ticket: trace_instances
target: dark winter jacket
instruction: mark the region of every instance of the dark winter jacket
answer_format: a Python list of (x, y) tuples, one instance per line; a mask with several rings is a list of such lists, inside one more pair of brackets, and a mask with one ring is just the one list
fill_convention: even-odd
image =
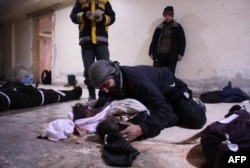
[[(178, 55), (184, 56), (184, 55), (186, 44), (185, 34), (183, 29), (181, 25), (174, 20), (173, 21), (171, 28), (172, 29), (171, 40), (171, 47), (169, 53), (170, 58), (169, 59), (170, 62), (177, 62), (178, 58)], [(149, 49), (149, 55), (153, 55), (154, 60), (158, 59), (159, 57), (160, 42), (161, 42), (163, 26), (164, 22), (162, 22), (162, 23), (158, 25), (154, 32), (153, 36)]]
[[(109, 26), (115, 22), (115, 13), (113, 10), (111, 5), (108, 0), (76, 0), (76, 1), (71, 12), (70, 17), (73, 23), (78, 24), (79, 24), (79, 43), (80, 45), (87, 44), (108, 44), (108, 26)], [(104, 11), (103, 18), (102, 22), (96, 22), (95, 20), (91, 20), (86, 17), (86, 15), (87, 11), (91, 11), (93, 13), (98, 9)]]
[(218, 90), (205, 92), (200, 95), (200, 100), (201, 100), (205, 103), (219, 103), (224, 102), (228, 103), (237, 102), (242, 102), (246, 100), (249, 100), (250, 98), (246, 93), (239, 88), (237, 87), (232, 87), (232, 85), (231, 81), (229, 81), (227, 86), (225, 86), (222, 90)]
[[(164, 67), (159, 68), (145, 65), (129, 67), (131, 66), (119, 66), (122, 74), (122, 85), (121, 83), (123, 93), (120, 98), (134, 98), (138, 100), (148, 107), (150, 111), (150, 116), (146, 120), (141, 123), (138, 123), (141, 127), (144, 133), (144, 137), (146, 137), (152, 133), (158, 132), (166, 127), (178, 124), (177, 123), (177, 116), (173, 112), (171, 104), (170, 105), (171, 98), (175, 98), (183, 94), (183, 92), (188, 91), (187, 85), (182, 81), (174, 77), (172, 73), (168, 69)], [(102, 96), (105, 94), (101, 93), (99, 94)]]

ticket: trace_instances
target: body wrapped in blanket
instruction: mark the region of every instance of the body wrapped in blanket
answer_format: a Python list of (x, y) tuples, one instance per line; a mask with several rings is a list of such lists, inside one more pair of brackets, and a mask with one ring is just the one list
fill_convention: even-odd
[(126, 128), (118, 122), (127, 121), (135, 124), (141, 122), (147, 118), (150, 114), (149, 110), (141, 103), (137, 100), (127, 98), (129, 99), (116, 100), (106, 104), (103, 108), (94, 108), (94, 105), (89, 102), (86, 104), (76, 103), (72, 108), (72, 112), (70, 112), (67, 119), (58, 119), (50, 123), (48, 128), (43, 131), (37, 138), (48, 138), (49, 140), (56, 141), (70, 137), (77, 129), (77, 133), (81, 136), (88, 134), (96, 133), (100, 136), (104, 143), (102, 152), (102, 156), (109, 165), (114, 166), (124, 167), (129, 167), (133, 164), (133, 160), (141, 153), (131, 145), (119, 132)]
[[(119, 122), (122, 121), (127, 121), (133, 123), (137, 123), (146, 119), (150, 114), (149, 110), (143, 104), (136, 100), (127, 98), (128, 99), (116, 100), (106, 104), (103, 108), (95, 108), (90, 105), (86, 104), (82, 104), (78, 103), (74, 106), (72, 108), (73, 115), (72, 118), (75, 124), (78, 131), (85, 131), (88, 133), (96, 133), (102, 137), (103, 139), (104, 134), (119, 130), (121, 129), (117, 127), (120, 126)], [(98, 126), (99, 122), (101, 124)], [(109, 123), (110, 124), (105, 124), (105, 123)]]
[(77, 103), (76, 105), (72, 107), (73, 113), (73, 120), (78, 131), (79, 130), (84, 130), (90, 133), (95, 133), (100, 136), (104, 143), (102, 152), (102, 156), (110, 166), (128, 167), (132, 165), (133, 160), (141, 153), (131, 145), (120, 133), (126, 127), (119, 122), (124, 121), (130, 122), (136, 124), (141, 122), (145, 120), (150, 114), (149, 110), (141, 103), (134, 99), (128, 99), (116, 100), (109, 103), (101, 109), (96, 109), (89, 105), (85, 105)]
[(40, 106), (57, 102), (62, 102), (71, 100), (78, 99), (81, 97), (82, 93), (82, 88), (78, 86), (71, 90), (63, 90), (43, 89), (39, 88), (39, 89), (31, 85), (26, 85), (22, 83), (14, 82), (10, 82), (6, 83), (0, 87), (0, 112), (9, 110), (14, 109), (18, 109), (31, 107)]

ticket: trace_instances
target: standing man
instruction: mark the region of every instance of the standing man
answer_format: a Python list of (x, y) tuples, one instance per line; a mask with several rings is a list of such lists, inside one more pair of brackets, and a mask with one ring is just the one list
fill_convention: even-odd
[(89, 96), (88, 101), (96, 99), (95, 89), (90, 83), (88, 74), (88, 70), (91, 65), (96, 61), (94, 59), (99, 60), (103, 59), (108, 60), (110, 59), (108, 45), (108, 26), (112, 25), (115, 21), (115, 14), (109, 1), (107, 0), (76, 0), (70, 15), (72, 22), (79, 25), (79, 45), (81, 46), (81, 50), (84, 67), (84, 75), (85, 79), (84, 82), (87, 87), (89, 92)]
[(164, 21), (156, 27), (153, 36), (149, 49), (149, 56), (152, 58), (153, 62), (153, 66), (158, 66), (156, 67), (163, 66), (169, 68), (172, 73), (175, 74), (176, 64), (177, 66), (177, 61), (181, 61), (184, 55), (186, 44), (185, 34), (183, 29), (181, 25), (173, 19), (174, 15), (174, 10), (172, 6), (168, 6), (164, 9), (163, 13)]

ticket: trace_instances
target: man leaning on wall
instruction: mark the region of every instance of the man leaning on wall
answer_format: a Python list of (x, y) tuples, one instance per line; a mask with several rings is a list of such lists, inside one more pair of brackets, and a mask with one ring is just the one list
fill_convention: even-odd
[(173, 19), (174, 15), (174, 10), (173, 6), (168, 6), (164, 8), (163, 13), (164, 21), (158, 25), (155, 29), (151, 43), (149, 49), (149, 56), (152, 58), (153, 62), (153, 66), (159, 67), (162, 66), (169, 68), (172, 73), (175, 74), (176, 66), (178, 61), (181, 61), (184, 55), (186, 44), (185, 34), (183, 29), (180, 23), (179, 23)]

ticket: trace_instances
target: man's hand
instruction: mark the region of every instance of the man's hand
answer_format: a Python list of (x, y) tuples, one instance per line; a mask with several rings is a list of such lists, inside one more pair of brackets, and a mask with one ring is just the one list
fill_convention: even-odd
[(182, 55), (178, 55), (178, 61), (181, 61), (183, 57)]
[(126, 126), (126, 128), (120, 132), (122, 134), (123, 138), (129, 142), (133, 141), (134, 140), (138, 137), (142, 135), (143, 133), (141, 127), (138, 125), (133, 124), (129, 122), (118, 122), (122, 125)]
[(153, 55), (151, 54), (149, 56), (153, 61)]
[(96, 16), (95, 22), (96, 21), (97, 22), (101, 22), (103, 20), (103, 16), (101, 14), (100, 16)]
[(89, 18), (92, 14), (92, 12), (91, 11), (87, 11), (86, 13), (86, 17)]
[[(103, 15), (99, 15), (97, 16), (98, 15), (94, 16), (94, 20), (97, 22), (101, 22), (103, 19)], [(86, 14), (86, 16), (89, 20), (92, 14), (92, 12), (91, 11), (87, 11)]]

